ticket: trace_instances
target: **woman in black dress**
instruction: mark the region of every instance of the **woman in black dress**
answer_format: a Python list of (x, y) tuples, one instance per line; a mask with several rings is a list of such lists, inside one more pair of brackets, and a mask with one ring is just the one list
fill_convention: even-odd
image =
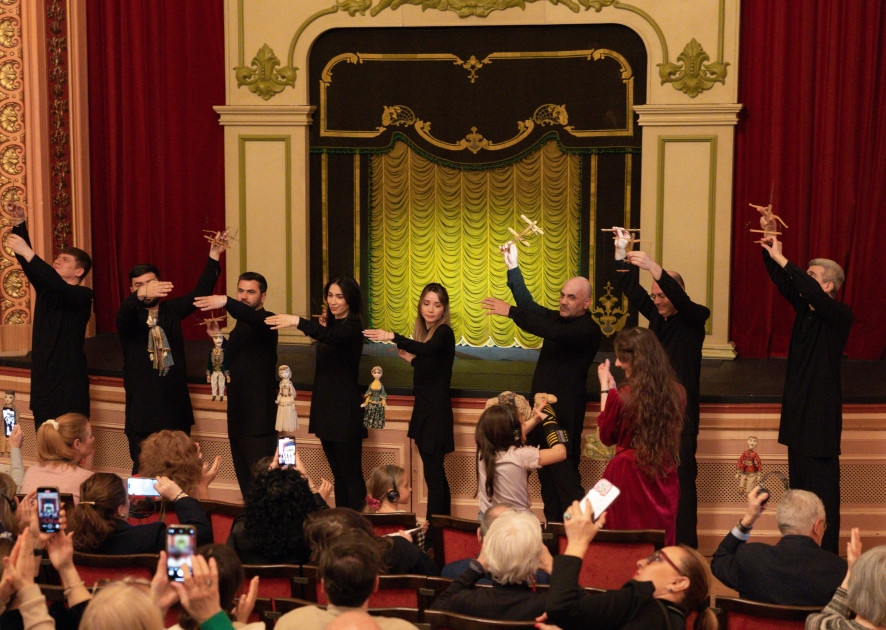
[(319, 320), (302, 318), (296, 315), (280, 314), (268, 318), (264, 321), (275, 330), (293, 325), (316, 341), (316, 364), (310, 412), (309, 432), (319, 438), (333, 474), (336, 506), (362, 510), (366, 492), (362, 469), (362, 440), (368, 436), (363, 424), (360, 392), (358, 385), (359, 362), (363, 344), (362, 329), (362, 297), (360, 287), (351, 276), (338, 276), (330, 280), (324, 289), (324, 301), (329, 313)]
[(445, 288), (437, 283), (429, 283), (424, 288), (418, 303), (418, 314), (411, 339), (390, 331), (374, 329), (364, 331), (365, 336), (374, 341), (395, 341), (399, 356), (414, 367), (413, 393), (415, 398), (408, 436), (414, 440), (421, 456), (428, 493), (427, 514), (451, 514), (450, 489), (445, 473), (444, 455), (454, 450), (453, 417), (450, 395), (450, 386), (455, 349), (455, 338), (450, 323), (449, 297)]

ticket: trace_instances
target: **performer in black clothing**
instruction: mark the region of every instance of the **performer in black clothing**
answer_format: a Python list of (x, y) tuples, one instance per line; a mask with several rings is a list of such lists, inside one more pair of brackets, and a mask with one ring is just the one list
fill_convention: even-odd
[(837, 554), (840, 519), (840, 471), (839, 460), (842, 426), (841, 360), (854, 317), (850, 306), (836, 300), (836, 294), (845, 278), (842, 268), (832, 260), (820, 258), (811, 260), (805, 272), (783, 255), (781, 243), (763, 216), (760, 223), (767, 232), (761, 240), (763, 261), (774, 284), (795, 310), (796, 315), (792, 331), (787, 363), (778, 441), (787, 446), (790, 484), (792, 489), (803, 489), (815, 493), (824, 503), (829, 526), (822, 540), (822, 548)]
[(363, 507), (366, 491), (362, 468), (362, 440), (369, 435), (362, 421), (361, 397), (358, 385), (359, 363), (364, 340), (362, 332), (362, 297), (359, 285), (352, 277), (339, 276), (330, 280), (324, 289), (325, 303), (332, 318), (325, 314), (318, 320), (302, 318), (296, 315), (280, 314), (269, 317), (264, 321), (275, 330), (293, 325), (316, 341), (316, 364), (310, 412), (309, 432), (315, 434), (320, 440), (334, 477), (334, 492), (337, 507), (348, 507), (358, 511)]
[(163, 299), (173, 290), (173, 283), (159, 280), (159, 270), (152, 264), (135, 265), (129, 272), (131, 294), (123, 302), (117, 313), (117, 329), (123, 352), (123, 371), (125, 395), (125, 431), (133, 464), (133, 474), (138, 473), (140, 444), (150, 434), (164, 429), (181, 430), (189, 434), (194, 420), (187, 383), (187, 371), (181, 322), (196, 309), (193, 304), (195, 297), (210, 294), (220, 273), (219, 258), (226, 248), (223, 243), (227, 232), (217, 234), (210, 248), (209, 257), (201, 275), (192, 291), (177, 298)]
[(221, 295), (197, 297), (193, 304), (203, 312), (223, 308), (238, 321), (226, 343), (227, 361), (231, 377), (228, 387), (227, 426), (234, 467), (241, 493), (246, 497), (253, 483), (253, 465), (259, 459), (272, 455), (276, 447), (275, 421), (277, 408), (274, 401), (277, 391), (276, 373), (278, 333), (267, 326), (264, 321), (275, 314), (264, 309), (268, 282), (260, 273), (244, 272), (239, 276), (236, 299)]
[(36, 292), (33, 315), (30, 404), (34, 415), (35, 429), (39, 428), (45, 420), (70, 412), (75, 412), (90, 416), (89, 384), (86, 358), (83, 348), (86, 327), (91, 316), (93, 289), (80, 285), (93, 264), (90, 257), (84, 250), (73, 247), (63, 248), (51, 266), (38, 256), (32, 249), (25, 220), (25, 209), (20, 204), (11, 203), (7, 208), (15, 224), (6, 241)]
[(445, 475), (444, 456), (454, 450), (453, 417), (450, 395), (450, 387), (455, 349), (455, 338), (450, 323), (449, 295), (445, 288), (437, 283), (430, 283), (424, 287), (418, 303), (418, 311), (412, 339), (393, 332), (378, 329), (364, 331), (365, 336), (374, 341), (394, 341), (399, 349), (398, 355), (414, 367), (413, 393), (415, 398), (408, 436), (415, 441), (422, 459), (425, 481), (428, 487), (427, 515), (438, 514), (451, 515), (451, 499), (449, 485)]
[[(699, 385), (703, 343), (706, 335), (706, 322), (711, 312), (706, 306), (693, 302), (686, 293), (682, 277), (675, 271), (666, 271), (643, 251), (628, 251), (624, 260), (617, 262), (617, 269), (625, 271), (617, 274), (623, 290), (631, 302), (649, 322), (649, 329), (653, 331), (664, 348), (677, 375), (686, 392), (686, 416), (681, 436), (678, 474), (680, 485), (680, 496), (677, 515), (676, 542), (697, 548), (697, 463), (695, 459), (699, 426)], [(639, 282), (639, 269), (646, 269), (652, 276), (651, 293), (647, 294)]]
[[(509, 316), (523, 330), (544, 338), (532, 382), (532, 397), (540, 392), (556, 395), (558, 401), (554, 406), (559, 423), (566, 433), (567, 460), (539, 470), (545, 517), (549, 521), (559, 522), (572, 501), (581, 499), (584, 494), (578, 469), (581, 453), (581, 440), (587, 397), (587, 373), (599, 347), (601, 332), (588, 311), (591, 299), (591, 286), (587, 279), (578, 276), (567, 281), (560, 290), (559, 310), (547, 309), (534, 302), (526, 286), (518, 266), (516, 244), (510, 243), (501, 247), (508, 270), (508, 284), (516, 302), (516, 307), (494, 297), (483, 298), (482, 305), (489, 315)], [(537, 427), (527, 436), (529, 445), (540, 446), (545, 444), (541, 427)]]

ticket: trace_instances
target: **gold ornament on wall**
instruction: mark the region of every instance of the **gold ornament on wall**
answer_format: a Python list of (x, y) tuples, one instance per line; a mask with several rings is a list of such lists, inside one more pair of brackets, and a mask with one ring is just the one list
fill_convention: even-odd
[(671, 83), (690, 97), (694, 97), (703, 91), (709, 89), (716, 83), (725, 83), (728, 63), (724, 62), (709, 62), (710, 57), (694, 37), (678, 56), (679, 63), (672, 63), (668, 62), (659, 64), (659, 72), (662, 84)]
[(296, 68), (289, 66), (281, 66), (281, 62), (268, 45), (264, 44), (253, 59), (250, 66), (237, 66), (235, 70), (238, 87), (246, 86), (249, 90), (263, 99), (268, 100), (288, 87), (294, 87), (296, 78)]
[(609, 337), (623, 329), (629, 315), (627, 304), (625, 299), (616, 297), (613, 293), (614, 286), (608, 281), (604, 287), (605, 294), (597, 300), (602, 306), (591, 309), (592, 317), (598, 324), (602, 332)]

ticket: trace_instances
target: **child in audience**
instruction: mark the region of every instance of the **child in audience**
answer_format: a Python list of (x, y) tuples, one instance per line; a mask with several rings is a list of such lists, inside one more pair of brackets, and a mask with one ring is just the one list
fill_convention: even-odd
[[(481, 415), (475, 433), (477, 448), (477, 474), (480, 517), (494, 503), (506, 503), (519, 510), (530, 510), (528, 474), (538, 468), (562, 461), (566, 458), (566, 449), (560, 428), (550, 405), (534, 407), (527, 421), (521, 422), (515, 404), (491, 404)], [(548, 449), (525, 445), (525, 437), (540, 421), (544, 427)]]
[[(409, 511), (412, 490), (410, 480), (404, 469), (396, 465), (383, 465), (377, 467), (373, 470), (367, 483), (366, 507), (363, 512), (372, 513), (405, 513)], [(428, 527), (428, 521), (421, 524), (422, 529), (411, 534), (411, 540), (422, 549), (426, 549), (426, 534)]]

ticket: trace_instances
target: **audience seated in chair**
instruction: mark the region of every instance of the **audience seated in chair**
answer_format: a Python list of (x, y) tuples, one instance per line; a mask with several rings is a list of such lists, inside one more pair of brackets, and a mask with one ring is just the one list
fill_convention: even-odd
[(56, 487), (60, 493), (72, 493), (75, 503), (80, 500), (80, 484), (92, 475), (92, 471), (81, 467), (81, 463), (91, 458), (95, 439), (88, 419), (80, 413), (67, 413), (53, 420), (48, 420), (42, 424), (36, 435), (37, 456), (38, 464), (31, 466), (26, 470), (22, 484), (22, 493), (34, 492), (40, 487)]
[(310, 556), (310, 549), (303, 536), (303, 524), (309, 515), (328, 507), (322, 496), (311, 491), (308, 479), (298, 470), (288, 467), (281, 468), (275, 467), (258, 473), (245, 499), (245, 508), (243, 513), (235, 519), (227, 543), (236, 550), (242, 562), (246, 564), (299, 564), (307, 562)]
[(843, 581), (821, 613), (812, 614), (806, 620), (806, 630), (861, 630), (871, 628), (886, 628), (886, 546), (878, 546), (862, 554), (862, 546), (858, 528), (853, 528), (847, 548), (848, 569)]
[[(303, 606), (282, 616), (276, 626), (276, 630), (300, 630), (307, 628), (323, 627), (338, 616), (348, 612), (368, 610), (369, 598), (378, 586), (379, 573), (384, 569), (385, 540), (360, 529), (351, 527), (343, 531), (321, 549), (318, 561), (319, 573), (322, 587), (330, 604), (325, 610), (316, 606)], [(381, 617), (372, 618), (383, 630), (414, 629), (414, 625), (401, 619)]]
[(198, 499), (209, 499), (209, 485), (217, 475), (221, 460), (218, 455), (212, 464), (204, 463), (199, 444), (182, 431), (163, 430), (152, 434), (141, 443), (139, 458), (139, 476), (154, 478), (161, 476), (168, 477), (178, 484), (186, 493)]
[(706, 559), (696, 551), (683, 545), (663, 547), (648, 558), (638, 561), (635, 577), (619, 590), (589, 593), (578, 584), (578, 574), (588, 546), (605, 522), (605, 511), (594, 524), (589, 503), (585, 502), (586, 512), (582, 512), (577, 501), (572, 506), (563, 514), (568, 542), (564, 554), (555, 557), (547, 610), (547, 622), (566, 630), (584, 630), (591, 621), (595, 629), (654, 630), (681, 629), (687, 626), (686, 617), (695, 611), (696, 616), (692, 627), (696, 630), (715, 630), (718, 626), (715, 614), (709, 607), (711, 578)]
[(714, 554), (711, 565), (714, 575), (729, 587), (737, 590), (742, 598), (768, 603), (801, 606), (824, 606), (831, 598), (846, 572), (847, 561), (819, 547), (827, 525), (824, 505), (815, 494), (802, 490), (791, 490), (784, 494), (776, 509), (776, 521), (783, 538), (775, 545), (760, 543), (747, 543), (751, 530), (762, 513), (768, 494), (757, 487), (748, 494), (747, 510), (738, 523), (725, 537)]
[[(476, 531), (477, 540), (482, 548), (483, 541), (492, 523), (497, 517), (510, 511), (514, 511), (512, 508), (504, 504), (493, 504), (484, 514)], [(463, 558), (465, 559), (456, 560), (444, 566), (441, 572), (441, 576), (446, 578), (455, 579), (459, 577), (469, 566), (472, 558)], [(545, 584), (549, 583), (550, 576), (545, 570), (540, 569), (536, 571), (535, 581), (539, 584)], [(493, 582), (491, 577), (488, 573), (477, 581), (477, 584), (492, 584)]]
[(386, 550), (384, 554), (384, 560), (388, 573), (401, 574), (439, 575), (439, 568), (433, 560), (412, 543), (410, 538), (397, 535), (380, 537), (376, 536), (370, 523), (359, 513), (347, 508), (334, 508), (311, 514), (305, 523), (305, 536), (312, 550), (311, 562), (317, 562), (322, 551), (339, 535), (346, 531), (353, 529), (361, 530), (380, 540)]
[[(73, 532), (75, 550), (89, 553), (118, 554), (156, 553), (166, 548), (166, 527), (163, 521), (133, 526), (124, 521), (129, 511), (129, 500), (123, 480), (113, 473), (96, 473), (83, 483), (80, 490), (82, 500), (68, 517), (68, 529)], [(189, 496), (171, 479), (160, 476), (154, 485), (164, 498), (171, 502), (179, 522), (194, 525), (196, 529), (197, 544), (207, 544), (212, 542), (212, 530), (211, 525), (198, 500)]]
[[(264, 630), (264, 623), (260, 621), (247, 623), (253, 609), (259, 588), (259, 578), (255, 577), (250, 581), (248, 591), (237, 600), (238, 595), (245, 580), (245, 576), (242, 564), (233, 549), (224, 544), (212, 544), (197, 548), (197, 554), (208, 560), (214, 558), (218, 568), (218, 585), (220, 606), (223, 611), (234, 611), (229, 616), (235, 629), (242, 630)], [(173, 626), (167, 630), (194, 630), (200, 627), (196, 621), (186, 609), (181, 614), (177, 625)]]
[[(368, 514), (406, 514), (410, 504), (412, 490), (410, 478), (402, 467), (389, 464), (378, 466), (373, 469), (366, 483), (367, 489), (366, 504), (363, 511)], [(423, 550), (427, 549), (427, 538), (428, 520), (420, 524), (416, 521), (410, 524), (406, 529), (413, 529), (420, 525), (422, 529), (412, 534), (413, 542)]]
[[(549, 592), (534, 592), (529, 585), (540, 567), (550, 572), (551, 555), (542, 543), (541, 528), (538, 519), (530, 512), (507, 511), (496, 518), (491, 525), (484, 539), (480, 556), (475, 560), (471, 560), (468, 567), (452, 584), (449, 588), (438, 596), (431, 608), (462, 614), (493, 619), (522, 621), (535, 619), (547, 609)], [(492, 589), (474, 589), (475, 584), (489, 571), (494, 583)]]

